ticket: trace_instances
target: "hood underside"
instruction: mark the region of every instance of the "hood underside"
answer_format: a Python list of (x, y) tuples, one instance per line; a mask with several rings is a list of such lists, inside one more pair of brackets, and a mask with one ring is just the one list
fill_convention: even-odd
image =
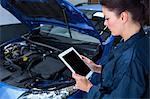
[(96, 30), (91, 22), (84, 14), (71, 4), (68, 2), (64, 0), (1, 0), (1, 5), (16, 17), (23, 23), (27, 25), (32, 29), (35, 26), (42, 24), (48, 24), (63, 27), (71, 29), (78, 31), (82, 33), (88, 34), (97, 38), (100, 39), (99, 33)]

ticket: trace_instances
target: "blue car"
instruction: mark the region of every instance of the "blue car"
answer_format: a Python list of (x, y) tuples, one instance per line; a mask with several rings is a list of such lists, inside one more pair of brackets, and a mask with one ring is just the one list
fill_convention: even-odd
[(28, 27), (29, 31), (18, 38), (12, 39), (6, 42), (0, 43), (0, 99), (55, 99), (59, 99), (66, 98), (71, 95), (76, 91), (73, 87), (75, 81), (71, 77), (71, 72), (67, 68), (58, 58), (58, 54), (70, 47), (74, 47), (79, 53), (84, 55), (92, 59), (93, 57), (97, 55), (97, 51), (102, 54), (103, 50), (103, 43), (105, 39), (99, 34), (103, 30), (98, 30), (91, 20), (91, 19), (86, 16), (84, 12), (81, 11), (81, 8), (75, 7), (67, 1), (63, 0), (0, 0), (1, 6), (15, 16), (20, 22)]

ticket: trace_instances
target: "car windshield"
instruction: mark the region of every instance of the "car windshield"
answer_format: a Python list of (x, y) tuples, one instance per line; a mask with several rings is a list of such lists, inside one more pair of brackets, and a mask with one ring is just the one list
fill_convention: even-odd
[(87, 10), (81, 9), (81, 11), (89, 18), (87, 19), (92, 19), (92, 15), (96, 12), (98, 11), (91, 10)]
[[(88, 42), (99, 43), (99, 40), (96, 38), (86, 34), (83, 34), (79, 32), (72, 30), (71, 29), (69, 34), (69, 30), (66, 28), (55, 26), (47, 25), (43, 25), (43, 23), (40, 27), (40, 33), (43, 35), (48, 35), (46, 36), (54, 35), (61, 36), (69, 38), (73, 37), (72, 38), (72, 39), (77, 40), (84, 41)], [(71, 32), (71, 37), (70, 35)]]

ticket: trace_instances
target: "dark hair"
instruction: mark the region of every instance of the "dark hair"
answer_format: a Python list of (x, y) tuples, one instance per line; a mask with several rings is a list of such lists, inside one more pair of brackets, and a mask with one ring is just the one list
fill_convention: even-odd
[(104, 7), (105, 6), (112, 11), (116, 11), (116, 14), (120, 15), (122, 13), (120, 12), (127, 11), (128, 11), (132, 14), (132, 18), (134, 21), (138, 21), (141, 25), (145, 25), (145, 24), (149, 25), (149, 12), (148, 14), (149, 8), (149, 0), (100, 0), (100, 5), (101, 3)]

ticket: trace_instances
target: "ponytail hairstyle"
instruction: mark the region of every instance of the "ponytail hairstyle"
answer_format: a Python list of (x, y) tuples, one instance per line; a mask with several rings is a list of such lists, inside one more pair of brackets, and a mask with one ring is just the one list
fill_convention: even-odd
[(115, 11), (117, 15), (120, 15), (123, 11), (127, 11), (131, 13), (132, 17), (132, 19), (136, 22), (138, 22), (142, 25), (149, 25), (149, 12), (148, 14), (149, 8), (149, 0), (100, 0), (100, 4), (103, 6), (107, 7), (110, 11)]

